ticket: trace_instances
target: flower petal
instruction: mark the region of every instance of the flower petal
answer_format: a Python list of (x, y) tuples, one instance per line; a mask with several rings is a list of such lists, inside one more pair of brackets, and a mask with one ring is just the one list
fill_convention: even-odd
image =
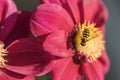
[(46, 3), (55, 3), (60, 5), (69, 12), (69, 13), (73, 19), (76, 24), (78, 24), (80, 21), (79, 8), (78, 7), (77, 0), (70, 0), (72, 1), (68, 0), (42, 0), (42, 4), (43, 2)]
[[(76, 24), (79, 24), (80, 20), (80, 16), (79, 13), (80, 15), (79, 10), (77, 0), (73, 0), (69, 1), (71, 0), (67, 0), (66, 1), (63, 5), (63, 6), (69, 13), (73, 18)], [(64, 1), (66, 0), (64, 0), (62, 0)]]
[(72, 51), (70, 47), (68, 50), (67, 46), (68, 48), (67, 43), (67, 39), (68, 35), (65, 31), (61, 30), (54, 32), (47, 35), (46, 39), (44, 40), (43, 45), (44, 50), (52, 54), (53, 55), (57, 56), (64, 57), (72, 55)]
[(69, 58), (60, 59), (55, 62), (57, 62), (54, 69), (51, 71), (51, 76), (52, 80), (84, 80), (82, 79), (83, 75), (79, 75), (78, 69), (79, 71), (79, 65), (74, 64), (71, 57), (67, 57)]
[[(105, 19), (105, 22), (107, 17), (106, 12), (104, 11), (105, 7), (100, 0), (83, 0), (82, 4), (83, 3), (83, 7), (82, 8), (84, 9), (81, 11), (80, 13), (82, 13), (82, 11), (84, 12), (83, 15), (84, 17), (81, 18), (84, 18), (84, 21), (92, 21), (92, 22), (96, 22), (96, 19), (97, 21), (100, 21), (101, 17), (102, 17), (102, 19)], [(81, 3), (82, 0), (81, 1), (79, 1), (79, 5)], [(97, 22), (98, 25), (98, 22)], [(81, 7), (80, 8), (81, 9)], [(104, 12), (105, 12), (105, 13)]]
[(21, 38), (26, 37), (30, 34), (29, 23), (31, 16), (31, 12), (23, 11), (21, 12), (20, 10), (17, 14), (17, 19), (15, 24), (12, 30), (9, 34), (4, 41), (5, 45), (9, 45), (9, 43), (10, 43), (17, 39)]
[(61, 5), (61, 4), (60, 0), (40, 0), (41, 3), (54, 3), (60, 5)]
[(106, 7), (102, 2), (100, 3), (99, 4), (99, 9), (96, 13), (93, 19), (93, 22), (96, 23), (97, 26), (99, 27), (104, 26), (105, 23), (108, 19), (108, 12)]
[(55, 31), (60, 30), (64, 30), (70, 32), (71, 32), (74, 26), (73, 22), (70, 16), (65, 9), (60, 6), (56, 4), (43, 4), (39, 6), (38, 7), (32, 17), (31, 22), (31, 31), (32, 31), (34, 35), (38, 37), (38, 36), (42, 35)]
[[(99, 8), (98, 4), (99, 6), (100, 0), (83, 0), (83, 7), (84, 16), (84, 20), (88, 21), (92, 21), (92, 19), (93, 19), (96, 12), (97, 12)], [(81, 1), (82, 1), (82, 0), (81, 0)]]
[(55, 61), (53, 61), (54, 57), (48, 53), (42, 50), (39, 44), (36, 42), (32, 40), (24, 38), (24, 39), (17, 40), (13, 42), (10, 46), (7, 47), (8, 53), (7, 57), (6, 55), (6, 59), (8, 62), (6, 64), (5, 68), (9, 69), (10, 70), (21, 74), (28, 75), (38, 75), (36, 74), (42, 75), (47, 73), (48, 72), (54, 67)]
[(35, 80), (35, 77), (33, 76), (27, 76), (23, 79), (26, 80)]
[[(27, 77), (24, 75), (13, 72), (4, 68), (1, 68), (0, 75), (0, 80), (28, 80), (23, 78)], [(32, 78), (32, 80), (33, 80), (33, 79)]]
[(104, 74), (103, 67), (99, 61), (95, 61), (92, 63), (84, 63), (83, 66), (83, 70), (86, 76), (87, 80), (104, 80)]
[[(12, 29), (15, 23), (17, 16), (17, 12), (16, 14), (17, 11), (15, 3), (14, 4), (13, 0), (5, 0), (5, 2), (4, 6), (1, 7), (3, 8), (2, 15), (0, 14), (2, 17), (0, 23), (0, 40), (4, 41), (3, 40), (5, 39)], [(2, 1), (3, 1), (4, 0), (2, 0)], [(0, 1), (0, 3), (1, 3), (1, 2)]]
[(110, 62), (107, 54), (106, 51), (103, 51), (102, 55), (99, 59), (99, 60), (103, 66), (104, 71), (106, 74), (109, 70), (110, 66)]
[(0, 0), (0, 21), (1, 23), (3, 13), (6, 0)]
[(4, 8), (5, 10), (5, 15), (4, 13), (5, 16), (4, 17), (5, 19), (9, 17), (9, 16), (15, 12), (17, 12), (17, 8), (16, 5), (13, 0), (6, 0), (6, 4)]

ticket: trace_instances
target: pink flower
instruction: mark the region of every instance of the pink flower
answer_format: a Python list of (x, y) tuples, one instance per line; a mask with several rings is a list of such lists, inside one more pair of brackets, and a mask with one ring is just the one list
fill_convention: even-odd
[(11, 0), (0, 0), (0, 80), (34, 80), (34, 76), (40, 74), (38, 75), (43, 75), (50, 71), (53, 68), (53, 64), (56, 62), (53, 61), (54, 57), (52, 56), (47, 52), (43, 50), (42, 49), (38, 42), (35, 41), (31, 39), (27, 38), (31, 34), (30, 32), (29, 25), (29, 21), (31, 17), (31, 12), (21, 11), (17, 11), (16, 7), (13, 1)]
[(107, 55), (106, 52), (104, 44), (105, 43), (104, 38), (104, 25), (107, 19), (108, 15), (106, 8), (100, 0), (50, 0), (43, 0), (41, 1), (46, 3), (44, 4), (40, 4), (42, 5), (38, 6), (33, 15), (31, 21), (31, 30), (35, 36), (41, 44), (44, 50), (50, 53), (55, 56), (56, 65), (55, 65), (53, 70), (51, 72), (51, 76), (52, 80), (84, 80), (84, 75), (86, 76), (87, 80), (104, 80), (104, 75), (108, 72), (110, 63)]
[(55, 59), (54, 58), (54, 57), (50, 55), (50, 54), (42, 50), (40, 44), (30, 39), (24, 38), (17, 40), (12, 43), (6, 48), (4, 50), (4, 45), (1, 41), (0, 46), (0, 80), (34, 80), (34, 76), (40, 74), (38, 75), (43, 75), (50, 71), (52, 69), (55, 62), (51, 60)]

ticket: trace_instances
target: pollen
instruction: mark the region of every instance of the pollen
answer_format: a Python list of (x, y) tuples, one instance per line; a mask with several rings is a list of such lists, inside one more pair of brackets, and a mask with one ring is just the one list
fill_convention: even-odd
[(104, 45), (105, 41), (104, 41), (102, 32), (98, 29), (100, 28), (95, 27), (95, 24), (93, 23), (88, 22), (88, 23), (85, 22), (81, 25), (79, 24), (76, 29), (76, 32), (74, 38), (74, 42), (75, 50), (80, 53), (86, 56), (87, 57), (87, 61), (91, 63), (92, 62), (94, 61), (101, 56), (102, 52), (104, 49)]
[(6, 62), (8, 61), (3, 58), (8, 55), (5, 53), (9, 53), (8, 52), (5, 48), (4, 50), (4, 44), (2, 44), (4, 43), (0, 44), (0, 68), (3, 68), (5, 66), (5, 62)]

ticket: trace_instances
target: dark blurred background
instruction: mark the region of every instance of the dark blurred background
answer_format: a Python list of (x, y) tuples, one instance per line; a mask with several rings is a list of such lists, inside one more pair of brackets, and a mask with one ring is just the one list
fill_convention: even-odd
[[(108, 54), (110, 58), (111, 63), (111, 67), (109, 72), (106, 77), (106, 80), (120, 80), (120, 41), (119, 43), (120, 39), (120, 32), (119, 34), (120, 30), (119, 32), (120, 28), (120, 0), (103, 0), (103, 1), (106, 5), (108, 9), (109, 13), (109, 19), (106, 25), (106, 45)], [(18, 7), (18, 9), (22, 10), (26, 10), (30, 11), (34, 10), (37, 5), (39, 4), (39, 0), (14, 0), (16, 3)], [(41, 79), (44, 80), (46, 79)]]
[(109, 18), (108, 22), (106, 26), (106, 39), (107, 51), (111, 61), (111, 68), (109, 73), (107, 77), (107, 80), (120, 80), (120, 41), (119, 43), (120, 39), (120, 32), (119, 34), (120, 30), (119, 32), (120, 28), (120, 0), (103, 0), (107, 7), (109, 12)]

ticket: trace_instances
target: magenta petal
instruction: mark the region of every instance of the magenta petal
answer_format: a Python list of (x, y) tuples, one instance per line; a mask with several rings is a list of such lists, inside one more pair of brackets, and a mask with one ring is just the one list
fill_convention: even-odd
[(12, 30), (9, 34), (4, 41), (5, 45), (7, 45), (13, 41), (20, 38), (26, 37), (30, 34), (29, 23), (31, 16), (31, 12), (23, 11), (21, 12), (20, 10), (17, 14), (17, 19), (15, 24)]
[(34, 76), (27, 76), (13, 72), (9, 70), (3, 68), (2, 70), (1, 68), (0, 75), (0, 80), (35, 80)]
[(27, 77), (24, 75), (13, 72), (4, 68), (1, 68), (0, 73), (0, 80), (27, 80), (23, 78)]
[[(79, 11), (78, 4), (77, 0), (73, 0), (69, 1), (71, 0), (67, 0), (66, 1), (65, 4), (62, 6), (65, 7), (67, 11), (68, 11), (75, 21), (75, 22), (77, 25), (80, 21), (80, 17), (79, 13), (80, 15)], [(62, 0), (64, 1), (65, 1), (65, 0)], [(68, 5), (68, 6), (67, 7), (67, 5)], [(70, 11), (71, 11), (71, 12), (70, 13)]]
[(34, 35), (38, 37), (38, 36), (52, 32), (58, 30), (64, 30), (70, 32), (71, 32), (74, 26), (73, 22), (70, 16), (65, 9), (58, 5), (54, 4), (43, 4), (39, 6), (38, 7), (32, 17), (31, 22), (31, 29)]
[(103, 67), (99, 61), (95, 61), (92, 63), (83, 63), (82, 67), (83, 65), (83, 70), (86, 76), (87, 80), (104, 80), (104, 74)]
[(39, 43), (36, 42), (32, 40), (28, 39), (24, 38), (26, 39), (22, 39), (14, 41), (11, 45), (7, 47), (8, 52), (9, 52), (7, 56), (6, 55), (6, 59), (8, 62), (6, 64), (6, 68), (10, 70), (21, 74), (28, 75), (34, 75), (38, 74), (41, 75), (45, 74), (51, 70), (54, 66), (55, 62), (53, 61), (54, 57), (48, 53), (42, 50), (40, 47)]
[(93, 22), (95, 22), (98, 27), (104, 26), (104, 25), (108, 18), (108, 12), (106, 7), (102, 2), (100, 3), (99, 4), (99, 9), (94, 16)]
[(99, 6), (100, 0), (83, 0), (83, 4), (84, 16), (85, 19), (84, 20), (88, 21), (92, 21), (92, 20), (94, 17), (96, 13), (99, 9)]
[(72, 1), (68, 0), (59, 0), (61, 3), (63, 8), (65, 8), (71, 16), (75, 23), (76, 24), (78, 24), (80, 21), (80, 14), (79, 16), (80, 12), (79, 14), (78, 1), (76, 0), (70, 0)]
[(16, 5), (13, 0), (6, 0), (6, 5), (4, 7), (5, 11), (4, 16), (5, 14), (4, 19), (5, 19), (9, 17), (9, 16), (15, 12), (17, 12), (17, 8)]
[(1, 22), (1, 21), (3, 17), (3, 13), (6, 0), (0, 0), (0, 24)]
[(40, 0), (41, 3), (54, 3), (60, 5), (61, 5), (61, 4), (60, 0)]
[(102, 55), (99, 59), (99, 60), (103, 66), (104, 71), (106, 74), (109, 70), (110, 66), (110, 62), (107, 54), (106, 51), (103, 51)]
[[(4, 6), (0, 6), (3, 8), (2, 15), (0, 14), (2, 17), (0, 23), (0, 40), (2, 40), (3, 41), (8, 35), (11, 31), (15, 23), (17, 16), (16, 12), (17, 12), (16, 6), (14, 2), (12, 1), (14, 0), (5, 0), (5, 5)], [(2, 1), (3, 1), (4, 0), (2, 0)]]
[(53, 3), (61, 5), (61, 6), (67, 10), (75, 22), (75, 23), (79, 23), (80, 22), (80, 18), (78, 5), (77, 0), (70, 0), (72, 1), (68, 0), (42, 0), (42, 2), (47, 3)]
[(79, 70), (79, 65), (74, 64), (71, 57), (67, 57), (69, 58), (60, 59), (56, 61), (56, 63), (55, 67), (51, 72), (51, 76), (52, 80), (83, 80), (79, 77), (81, 77), (84, 75), (79, 75), (78, 68)]
[(23, 79), (26, 80), (35, 80), (35, 77), (33, 76), (27, 76)]
[(53, 55), (63, 57), (72, 55), (72, 50), (67, 49), (67, 39), (68, 35), (65, 31), (61, 30), (59, 31), (57, 31), (49, 34), (46, 38), (43, 44), (43, 46), (44, 50), (52, 54)]

